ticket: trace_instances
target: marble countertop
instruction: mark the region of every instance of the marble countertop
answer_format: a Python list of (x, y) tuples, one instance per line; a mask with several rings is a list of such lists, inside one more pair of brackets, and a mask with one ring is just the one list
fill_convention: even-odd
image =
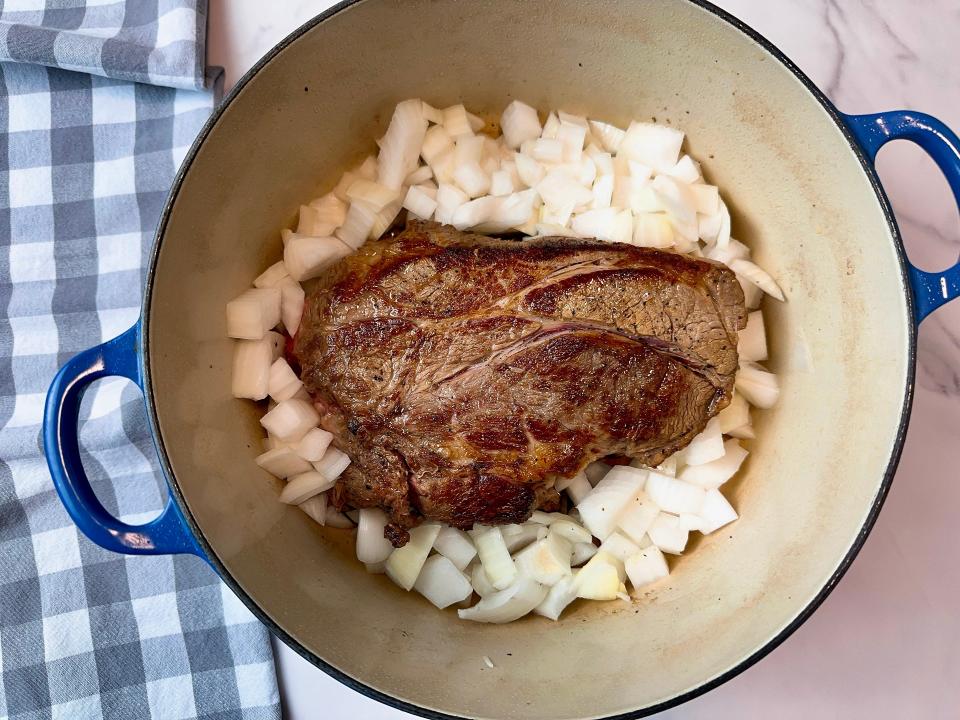
[[(957, 548), (955, 508), (960, 507), (960, 483), (949, 469), (960, 465), (960, 329), (960, 303), (953, 303), (926, 320), (920, 332), (916, 401), (904, 454), (891, 492), (871, 537), (844, 579), (814, 616), (771, 655), (719, 689), (658, 717), (684, 720), (776, 717), (780, 719), (955, 718), (960, 710), (960, 656), (960, 563), (950, 559)], [(930, 1), (922, 10), (902, 0), (714, 0), (774, 42), (845, 112), (870, 112), (904, 107), (927, 111), (960, 130), (960, 68), (956, 47), (960, 21), (960, 4)], [(912, 260), (926, 270), (942, 269), (957, 259), (960, 249), (956, 207), (947, 186), (933, 164), (918, 148), (895, 142), (879, 153), (878, 168), (895, 210)], [(208, 62), (225, 67), (228, 88), (265, 52), (297, 26), (333, 3), (319, 0), (210, 0)], [(277, 657), (286, 716), (292, 720), (324, 719), (387, 720), (412, 717), (354, 693), (276, 642)]]

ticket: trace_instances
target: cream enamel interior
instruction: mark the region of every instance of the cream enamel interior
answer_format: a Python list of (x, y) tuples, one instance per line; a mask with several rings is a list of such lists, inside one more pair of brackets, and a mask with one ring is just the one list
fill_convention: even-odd
[[(164, 232), (148, 308), (149, 366), (162, 444), (191, 513), (225, 568), (265, 614), (311, 652), (363, 684), (417, 706), (450, 714), (486, 718), (590, 718), (632, 712), (676, 697), (735, 667), (786, 627), (826, 584), (861, 531), (890, 459), (908, 383), (909, 317), (895, 247), (876, 194), (841, 131), (794, 74), (739, 30), (686, 0), (523, 2), (516, 0), (363, 0), (317, 25), (280, 52), (233, 100), (197, 153), (177, 194)], [(475, 110), (497, 113), (515, 96), (541, 108), (560, 108), (621, 122), (650, 116), (685, 129), (690, 153), (704, 161), (708, 179), (720, 185), (734, 213), (734, 235), (755, 247), (755, 257), (780, 280), (789, 302), (765, 306), (774, 369), (781, 374), (784, 394), (777, 409), (760, 414), (745, 473), (729, 496), (743, 518), (674, 562), (672, 578), (629, 607), (620, 602), (577, 605), (555, 624), (535, 616), (505, 627), (468, 624), (366, 572), (354, 559), (348, 533), (316, 527), (304, 514), (276, 503), (279, 483), (258, 470), (252, 460), (260, 451), (259, 408), (230, 398), (230, 342), (224, 338), (223, 305), (281, 253), (277, 228), (293, 219), (298, 205), (332, 184), (349, 163), (372, 151), (396, 101), (417, 95), (440, 107), (462, 101)]]

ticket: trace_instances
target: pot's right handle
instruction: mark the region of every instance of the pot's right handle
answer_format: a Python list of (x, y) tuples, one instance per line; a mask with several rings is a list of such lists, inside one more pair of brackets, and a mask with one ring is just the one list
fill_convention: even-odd
[[(891, 140), (904, 139), (919, 145), (936, 163), (945, 176), (960, 208), (960, 139), (942, 122), (927, 114), (902, 110), (865, 115), (842, 115), (845, 121), (859, 144), (873, 163), (879, 148)], [(918, 323), (939, 307), (960, 295), (960, 262), (941, 272), (926, 272), (909, 263), (909, 275), (914, 295)]]

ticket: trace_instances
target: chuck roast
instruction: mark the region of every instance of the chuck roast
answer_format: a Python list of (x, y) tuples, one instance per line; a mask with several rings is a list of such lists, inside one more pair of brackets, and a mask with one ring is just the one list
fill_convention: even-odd
[(685, 445), (729, 402), (738, 365), (737, 333), (745, 324), (744, 296), (733, 273), (717, 263), (652, 249), (589, 240), (554, 237), (514, 241), (461, 233), (448, 226), (415, 222), (395, 238), (370, 243), (338, 265), (311, 293), (293, 350), (303, 379), (338, 447), (353, 460), (332, 491), (336, 507), (382, 507), (392, 519), (387, 533), (397, 546), (406, 542), (407, 529), (426, 517), (468, 529), (474, 524), (521, 523), (536, 508), (556, 508), (559, 499), (554, 480), (574, 474), (593, 460), (617, 454), (654, 466)]

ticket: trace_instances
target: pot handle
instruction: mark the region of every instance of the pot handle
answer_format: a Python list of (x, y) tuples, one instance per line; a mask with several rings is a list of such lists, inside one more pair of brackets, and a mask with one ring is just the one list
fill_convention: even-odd
[(141, 326), (139, 322), (116, 338), (82, 352), (70, 359), (57, 373), (47, 393), (43, 427), (44, 451), (55, 488), (71, 518), (90, 540), (108, 550), (130, 554), (157, 554), (190, 553), (206, 558), (191, 533), (179, 508), (171, 496), (161, 514), (146, 524), (135, 526), (127, 524), (112, 516), (97, 498), (82, 466), (78, 440), (80, 403), (85, 390), (95, 380), (110, 376), (126, 377), (143, 389), (139, 358)]
[[(855, 138), (873, 164), (879, 148), (891, 140), (905, 139), (919, 145), (936, 163), (945, 176), (960, 208), (960, 139), (943, 123), (930, 115), (912, 111), (900, 110), (873, 114), (842, 116)], [(917, 324), (939, 307), (960, 295), (960, 261), (942, 272), (928, 272), (920, 269), (908, 262), (910, 282), (914, 293)]]

